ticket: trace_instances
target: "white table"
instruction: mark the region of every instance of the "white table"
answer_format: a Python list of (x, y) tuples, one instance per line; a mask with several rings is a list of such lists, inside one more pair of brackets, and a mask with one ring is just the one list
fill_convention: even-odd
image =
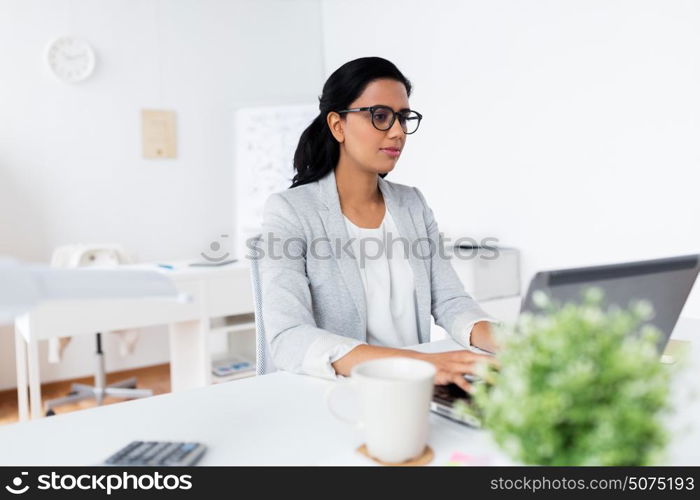
[[(159, 271), (171, 278), (180, 292), (188, 293), (193, 300), (188, 303), (148, 299), (108, 300), (65, 300), (44, 303), (15, 320), (17, 379), (19, 417), (21, 421), (42, 416), (38, 347), (38, 342), (52, 337), (71, 336), (165, 324), (169, 325), (171, 388), (173, 392), (211, 384), (211, 364), (209, 346), (212, 319), (227, 316), (252, 314), (254, 309), (248, 261), (244, 261), (217, 267), (188, 267), (185, 262), (169, 262), (175, 269), (165, 269), (152, 264), (120, 265), (120, 269), (145, 269)], [(93, 361), (85, 359), (86, 363), (91, 366)], [(255, 327), (251, 321), (248, 327)]]
[[(268, 375), (60, 415), (54, 417), (0, 427), (0, 465), (95, 465), (132, 440), (189, 440), (204, 442), (210, 448), (200, 463), (204, 465), (372, 465), (371, 461), (356, 453), (355, 449), (363, 442), (361, 434), (331, 416), (326, 407), (325, 392), (335, 382), (283, 372), (276, 372)], [(429, 443), (435, 453), (433, 465), (445, 465), (454, 452), (468, 454), (478, 463), (485, 465), (506, 465), (512, 463), (492, 443), (487, 432), (469, 428), (431, 413)], [(696, 429), (674, 441), (670, 449), (669, 464), (687, 465), (700, 463), (700, 432)], [(459, 348), (450, 339), (415, 347), (420, 350), (434, 352)], [(675, 337), (687, 338), (700, 333), (700, 320), (682, 324), (683, 334)], [(699, 420), (700, 406), (684, 407), (680, 419)], [(695, 367), (699, 366), (700, 349), (694, 348)], [(675, 419), (668, 424), (673, 428), (680, 423)], [(75, 437), (76, 429), (80, 430), (80, 438)]]

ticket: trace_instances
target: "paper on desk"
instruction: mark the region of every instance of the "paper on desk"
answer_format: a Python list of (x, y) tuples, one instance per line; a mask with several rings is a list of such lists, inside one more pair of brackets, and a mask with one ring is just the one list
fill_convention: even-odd
[(49, 300), (94, 299), (162, 298), (186, 302), (189, 298), (185, 295), (179, 293), (171, 280), (165, 275), (155, 271), (113, 268), (107, 269), (82, 268), (76, 269), (56, 269), (46, 266), (30, 265), (7, 259), (0, 259), (0, 319), (7, 320), (26, 311), (38, 303)]

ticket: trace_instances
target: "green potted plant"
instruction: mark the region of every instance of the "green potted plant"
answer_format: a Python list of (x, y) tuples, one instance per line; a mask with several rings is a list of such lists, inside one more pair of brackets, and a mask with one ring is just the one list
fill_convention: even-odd
[(476, 386), (474, 396), (475, 406), (497, 443), (513, 458), (521, 463), (545, 465), (643, 465), (655, 463), (668, 440), (661, 420), (669, 405), (669, 370), (659, 360), (655, 342), (659, 333), (653, 326), (643, 324), (654, 315), (652, 308), (647, 302), (634, 302), (627, 310), (611, 307), (604, 311), (602, 305), (603, 293), (593, 287), (585, 293), (581, 303), (554, 304), (541, 292), (532, 297), (542, 314), (523, 314), (512, 332), (501, 328), (497, 333), (503, 347), (499, 354), (500, 368), (485, 368), (484, 376), (487, 382)]

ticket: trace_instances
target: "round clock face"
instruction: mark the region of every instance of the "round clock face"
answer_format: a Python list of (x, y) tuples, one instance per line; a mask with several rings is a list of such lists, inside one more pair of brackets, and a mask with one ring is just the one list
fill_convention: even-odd
[(70, 37), (61, 37), (54, 40), (49, 44), (46, 55), (48, 65), (53, 74), (62, 81), (74, 83), (84, 80), (92, 74), (95, 66), (95, 55), (91, 46), (86, 42), (82, 40)]

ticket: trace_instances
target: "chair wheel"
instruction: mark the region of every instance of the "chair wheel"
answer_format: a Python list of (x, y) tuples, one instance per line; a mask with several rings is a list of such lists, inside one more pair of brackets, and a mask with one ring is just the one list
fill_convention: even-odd
[(50, 409), (46, 411), (46, 415), (47, 417), (52, 416), (56, 415), (55, 414), (54, 410), (52, 409)]

